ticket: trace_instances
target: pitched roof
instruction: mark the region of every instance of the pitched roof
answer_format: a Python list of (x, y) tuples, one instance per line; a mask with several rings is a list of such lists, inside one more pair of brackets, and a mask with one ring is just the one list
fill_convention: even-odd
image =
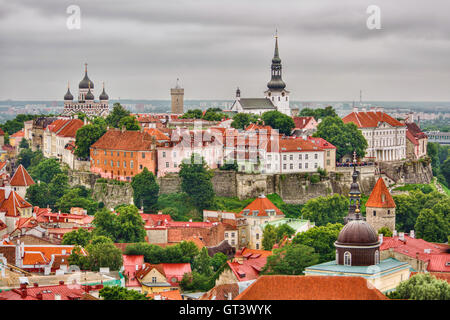
[(243, 209), (240, 213), (244, 215), (245, 216), (268, 216), (268, 212), (266, 210), (272, 211), (273, 210), (275, 211), (276, 215), (284, 215), (284, 213), (273, 204), (268, 198), (263, 195), (261, 195), (258, 197), (252, 202)]
[(332, 144), (326, 140), (322, 138), (318, 137), (314, 137), (308, 136), (307, 139), (313, 143), (321, 148), (326, 149), (336, 149), (336, 147)]
[(277, 275), (263, 275), (238, 296), (234, 300), (387, 300), (388, 298), (382, 294), (379, 290), (371, 286), (364, 277), (352, 277), (348, 276), (344, 277), (336, 276), (299, 276)]
[(410, 123), (406, 123), (407, 129), (407, 131), (411, 133), (416, 139), (426, 138), (427, 137), (426, 135), (420, 128), (417, 124), (413, 122), (408, 122)]
[(35, 183), (27, 171), (21, 163), (11, 179), (10, 184), (12, 186), (23, 186), (27, 187), (31, 185), (36, 184)]
[(342, 119), (344, 123), (352, 122), (356, 124), (358, 128), (362, 128), (377, 127), (380, 122), (385, 122), (394, 127), (402, 127), (406, 125), (383, 112), (375, 112), (371, 111), (369, 112), (353, 112), (349, 114)]
[(23, 292), (24, 296), (22, 296), (22, 289), (19, 288), (6, 291), (0, 293), (0, 300), (55, 300), (55, 295), (60, 295), (61, 300), (67, 300), (80, 299), (85, 293), (84, 286), (71, 284), (72, 285), (61, 284), (63, 285), (39, 286), (38, 287), (30, 286), (26, 287)]
[(177, 289), (175, 290), (171, 290), (160, 292), (154, 293), (150, 293), (146, 296), (156, 300), (183, 300), (179, 290)]
[(390, 193), (385, 184), (384, 180), (380, 177), (374, 187), (367, 201), (365, 206), (367, 207), (386, 208), (394, 208), (397, 206), (396, 205)]
[(244, 248), (241, 252), (236, 252), (236, 259), (232, 262), (227, 260), (227, 263), (236, 278), (239, 282), (257, 279), (261, 271), (266, 264), (268, 255), (273, 255), (271, 251), (260, 250), (256, 250)]
[(400, 240), (399, 236), (389, 237), (384, 237), (379, 250), (388, 250), (391, 248), (396, 252), (406, 255), (413, 258), (417, 258), (422, 261), (428, 262), (427, 270), (430, 272), (450, 272), (450, 247), (445, 244), (437, 244), (428, 242), (422, 239), (418, 239), (405, 235), (404, 237), (404, 241)]
[(300, 116), (296, 117), (293, 117), (293, 120), (295, 125), (295, 129), (302, 129), (308, 125), (309, 123), (310, 122), (314, 120), (314, 117), (310, 116)]
[(273, 105), (272, 101), (266, 98), (240, 98), (239, 102), (243, 109), (275, 109), (277, 108)]
[(20, 216), (19, 208), (23, 209), (24, 208), (28, 208), (33, 206), (23, 199), (18, 193), (11, 189), (9, 193), (4, 189), (0, 189), (0, 211), (5, 211), (7, 216), (16, 217)]
[(6, 160), (4, 161), (0, 161), (0, 170), (2, 170), (6, 167), (7, 161)]
[(154, 136), (157, 141), (168, 141), (170, 140), (168, 136), (167, 136), (162, 132), (158, 129), (154, 128), (143, 128), (145, 129), (143, 130), (152, 136)]
[(284, 137), (280, 139), (279, 144), (280, 152), (292, 152), (315, 151), (323, 151), (323, 149), (318, 145), (314, 143), (313, 143), (309, 140), (304, 140), (303, 138), (299, 137)]
[(84, 124), (82, 120), (78, 119), (70, 119), (72, 120), (68, 120), (59, 132), (57, 132), (57, 135), (61, 137), (70, 137), (74, 138), (76, 137), (76, 133)]
[[(167, 263), (153, 264), (145, 263), (136, 273), (136, 277), (139, 281), (145, 277), (151, 270), (155, 269), (165, 277), (167, 282), (174, 286), (178, 286), (178, 284), (182, 279), (185, 273), (190, 273), (192, 272), (190, 263)], [(175, 281), (172, 280), (175, 278)]]
[(417, 145), (419, 145), (419, 143), (415, 136), (408, 130), (406, 132), (406, 138), (414, 144)]
[(150, 135), (146, 132), (134, 131), (122, 131), (118, 129), (110, 129), (98, 140), (90, 148), (97, 149), (117, 150), (136, 151), (146, 151), (151, 150), (152, 143), (152, 139)]
[(10, 136), (10, 138), (13, 138), (24, 137), (25, 134), (24, 129), (20, 129), (22, 130), (18, 131)]

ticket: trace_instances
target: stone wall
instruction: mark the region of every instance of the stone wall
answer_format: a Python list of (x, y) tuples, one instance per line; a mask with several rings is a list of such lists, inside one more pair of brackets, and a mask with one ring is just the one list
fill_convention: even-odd
[(214, 190), (217, 196), (231, 197), (235, 197), (237, 195), (236, 172), (234, 171), (226, 171), (216, 170), (213, 178), (212, 179)]
[(168, 174), (163, 177), (156, 178), (160, 188), (159, 194), (165, 194), (176, 193), (181, 191), (181, 180), (178, 174)]
[(99, 202), (103, 202), (106, 208), (111, 209), (121, 204), (133, 204), (133, 192), (131, 184), (119, 185), (104, 183), (95, 183), (92, 196), (95, 200)]
[(427, 184), (431, 183), (433, 177), (431, 165), (428, 161), (424, 160), (420, 161), (418, 160), (416, 161), (410, 161), (388, 162), (380, 162), (379, 165), (380, 171), (386, 174), (386, 175), (397, 183), (414, 184)]
[(68, 169), (68, 182), (71, 187), (78, 185), (82, 185), (86, 187), (86, 188), (93, 189), (97, 179), (101, 177), (100, 176), (89, 172), (76, 171)]

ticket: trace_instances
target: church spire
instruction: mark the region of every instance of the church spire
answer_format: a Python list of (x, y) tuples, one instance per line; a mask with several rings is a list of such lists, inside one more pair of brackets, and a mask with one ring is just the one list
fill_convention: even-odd
[(353, 181), (350, 188), (349, 195), (349, 208), (348, 215), (344, 219), (345, 224), (352, 220), (361, 219), (360, 213), (360, 209), (361, 193), (357, 180), (360, 172), (356, 170), (357, 163), (356, 154), (355, 150), (353, 153), (353, 168), (354, 168), (352, 176)]
[(282, 79), (282, 69), (281, 60), (279, 56), (278, 39), (278, 34), (276, 29), (275, 38), (275, 43), (274, 56), (272, 60), (271, 71), (271, 79), (267, 85), (270, 91), (271, 90), (283, 90), (286, 86)]

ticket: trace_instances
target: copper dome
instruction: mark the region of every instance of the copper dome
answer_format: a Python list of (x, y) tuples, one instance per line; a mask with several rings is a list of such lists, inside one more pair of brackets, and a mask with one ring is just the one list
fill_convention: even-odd
[(335, 244), (342, 245), (359, 245), (363, 246), (374, 245), (379, 244), (378, 236), (376, 232), (371, 225), (364, 220), (360, 219), (355, 219), (348, 222), (340, 232), (337, 240)]

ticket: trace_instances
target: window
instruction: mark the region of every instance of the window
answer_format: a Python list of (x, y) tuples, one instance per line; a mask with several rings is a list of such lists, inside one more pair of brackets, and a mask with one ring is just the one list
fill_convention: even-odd
[(328, 149), (327, 153), (327, 157), (331, 156), (330, 155), (330, 151)]
[(232, 239), (233, 238), (235, 237), (235, 233), (233, 231), (231, 234)]
[(166, 168), (169, 168), (169, 162), (166, 162)]
[(131, 159), (130, 164), (130, 168), (133, 168), (133, 161)]
[(293, 164), (291, 162), (290, 167), (291, 171), (293, 168)]
[(107, 160), (104, 160), (104, 164), (106, 167), (107, 164)]
[(305, 154), (305, 160), (308, 160), (308, 154)]
[(120, 156), (120, 152), (118, 150), (117, 152), (117, 156)]
[(344, 265), (349, 266), (351, 266), (351, 253), (347, 251), (344, 254)]
[(142, 170), (143, 168), (142, 164), (141, 166), (140, 164), (139, 169)]
[(127, 167), (126, 162), (125, 160), (124, 162), (124, 168), (126, 168)]
[(226, 232), (225, 234), (225, 238), (228, 238), (228, 233)]
[(166, 156), (166, 152), (164, 150), (162, 154), (163, 158), (167, 157)]
[(256, 239), (259, 240), (259, 233), (256, 233)]
[(283, 169), (286, 169), (286, 164), (283, 164)]
[(104, 154), (105, 155), (107, 155), (107, 151), (105, 149)]
[(302, 160), (302, 154), (299, 154), (299, 158), (298, 156), (299, 160)]
[(113, 161), (112, 159), (110, 162), (111, 167), (113, 167), (114, 166)]
[(376, 216), (376, 211), (374, 210), (373, 212), (373, 216)]
[(142, 153), (142, 158), (145, 159), (145, 153)]
[(302, 163), (299, 163), (299, 169), (302, 169)]
[(256, 249), (259, 249), (259, 243), (256, 244)]
[(390, 210), (387, 211), (388, 215), (390, 214)]
[(330, 160), (328, 158), (327, 163), (328, 167), (330, 164)]
[(111, 156), (113, 156), (113, 151), (111, 151)]
[(318, 154), (316, 154), (318, 153), (314, 154), (314, 159), (318, 159)]
[(308, 169), (308, 163), (305, 163), (305, 169)]
[(174, 162), (174, 168), (177, 168), (177, 164), (178, 163)]
[(97, 165), (99, 165), (99, 160), (97, 158)]
[(283, 160), (286, 160), (287, 159), (286, 156), (287, 155), (283, 155)]
[(156, 277), (152, 277), (152, 283), (156, 283), (157, 282), (157, 278)]
[(292, 162), (293, 159), (293, 155), (290, 155), (290, 159)]
[(117, 167), (120, 167), (120, 161), (117, 161)]
[(124, 157), (126, 157), (126, 152), (124, 152)]
[(314, 165), (314, 168), (317, 168), (318, 166), (318, 164), (316, 162)]

